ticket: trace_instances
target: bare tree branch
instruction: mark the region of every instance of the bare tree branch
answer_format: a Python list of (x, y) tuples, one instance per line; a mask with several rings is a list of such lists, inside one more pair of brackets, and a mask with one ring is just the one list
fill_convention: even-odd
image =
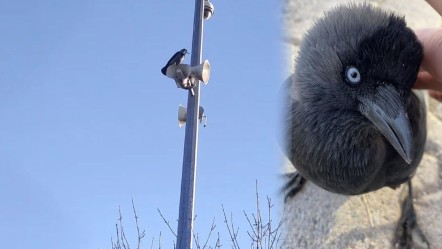
[[(279, 249), (284, 248), (286, 241), (285, 234), (282, 229), (285, 211), (283, 211), (283, 215), (276, 225), (272, 218), (272, 210), (274, 206), (271, 199), (267, 195), (267, 212), (262, 212), (258, 189), (258, 183), (256, 180), (256, 210), (250, 214), (243, 212), (249, 227), (246, 232), (251, 241), (250, 245), (252, 249)], [(203, 246), (199, 233), (192, 233), (196, 249), (218, 249), (222, 247), (219, 231), (215, 240), (212, 235), (216, 228), (215, 219), (214, 217), (208, 235), (204, 241)], [(118, 222), (115, 224), (116, 242), (112, 236), (111, 239), (112, 249), (131, 249), (126, 237), (122, 219), (121, 210), (119, 206), (119, 213)], [(240, 245), (238, 241), (239, 237), (239, 227), (235, 227), (233, 220), (233, 215), (231, 212), (228, 220), (225, 208), (221, 205), (225, 223), (233, 249), (240, 249)], [(146, 235), (145, 230), (140, 229), (138, 218), (133, 198), (132, 200), (132, 206), (137, 232), (137, 245), (136, 249), (142, 249), (142, 241)], [(177, 234), (163, 215), (159, 209), (156, 209), (172, 234), (177, 238)], [(162, 234), (160, 231), (158, 239), (158, 248), (162, 249)], [(156, 239), (153, 236), (150, 245), (150, 249), (154, 249)], [(173, 248), (176, 248), (175, 240), (173, 240)], [(210, 245), (212, 240), (216, 243)], [(192, 219), (195, 221), (197, 216)]]
[(215, 219), (214, 217), (212, 223), (209, 234), (203, 247), (203, 249), (205, 249), (207, 245), (212, 233), (215, 229), (216, 227), (215, 223)]
[(153, 249), (154, 241), (154, 237), (152, 237), (151, 246), (150, 248)]
[(145, 230), (142, 231), (142, 233), (140, 233), (140, 230), (138, 222), (138, 218), (135, 207), (134, 202), (132, 197), (132, 205), (135, 219), (137, 231), (137, 249), (141, 249), (141, 244), (142, 240), (145, 236)]
[(160, 210), (161, 209), (157, 209), (164, 222), (165, 222), (168, 227), (170, 231), (175, 237), (176, 239), (177, 237), (177, 236), (173, 229), (171, 227), (169, 221), (165, 219)]
[(237, 238), (238, 230), (237, 230), (236, 234), (233, 225), (233, 218), (231, 214), (231, 228), (230, 228), (225, 211), (223, 204), (222, 207), (224, 218), (224, 223), (225, 223), (229, 233), (230, 237), (231, 240), (233, 244), (233, 248), (236, 249), (240, 249), (239, 245), (238, 244)]

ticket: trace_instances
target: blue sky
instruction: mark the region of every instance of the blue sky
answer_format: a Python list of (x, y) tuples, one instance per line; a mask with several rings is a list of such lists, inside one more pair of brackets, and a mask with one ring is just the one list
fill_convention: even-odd
[[(120, 204), (129, 239), (133, 239), (133, 222), (130, 199), (134, 198), (141, 225), (146, 231), (145, 247), (162, 231), (163, 247), (169, 248), (172, 237), (157, 212), (158, 207), (174, 226), (177, 220), (185, 128), (178, 128), (177, 117), (178, 104), (187, 105), (187, 92), (176, 88), (175, 83), (161, 74), (160, 70), (172, 54), (182, 48), (191, 49), (194, 1), (111, 1), (107, 0), (69, 1), (0, 1), (0, 172), (0, 239), (4, 248), (111, 248), (110, 239), (114, 232)], [(241, 211), (252, 212), (255, 204), (255, 180), (258, 180), (262, 202), (267, 194), (276, 202), (275, 215), (280, 214), (282, 198), (278, 192), (283, 182), (279, 176), (282, 161), (277, 140), (279, 111), (277, 94), (284, 77), (280, 1), (214, 1), (215, 15), (204, 24), (203, 59), (209, 59), (212, 69), (210, 83), (201, 87), (201, 103), (208, 117), (208, 127), (200, 127), (195, 210), (197, 216), (195, 228), (202, 236), (206, 234), (214, 216), (221, 236), (225, 233), (221, 205), (234, 214), (235, 224), (239, 226), (243, 242), (247, 241), (246, 222)], [(222, 236), (224, 247), (229, 248), (230, 242)], [(190, 55), (184, 62), (190, 63)]]

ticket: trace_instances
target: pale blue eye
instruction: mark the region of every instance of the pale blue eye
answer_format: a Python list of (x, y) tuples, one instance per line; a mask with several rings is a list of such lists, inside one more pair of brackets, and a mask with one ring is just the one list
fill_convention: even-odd
[(346, 78), (349, 83), (356, 84), (360, 82), (361, 81), (361, 77), (360, 73), (356, 67), (352, 66), (351, 66), (349, 67), (348, 67), (345, 74), (346, 76)]

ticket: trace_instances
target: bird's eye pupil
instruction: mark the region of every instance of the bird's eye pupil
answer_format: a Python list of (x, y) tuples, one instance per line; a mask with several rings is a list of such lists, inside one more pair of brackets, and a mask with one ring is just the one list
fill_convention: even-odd
[(345, 75), (346, 80), (348, 83), (355, 84), (359, 83), (361, 80), (361, 76), (357, 68), (353, 66), (348, 66), (350, 67), (347, 67)]

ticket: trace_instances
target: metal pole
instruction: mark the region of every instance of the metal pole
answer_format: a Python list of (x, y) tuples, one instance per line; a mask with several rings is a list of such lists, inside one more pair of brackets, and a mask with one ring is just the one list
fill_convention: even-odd
[[(200, 99), (200, 82), (196, 79), (196, 86), (193, 88), (194, 94), (193, 96), (189, 90), (188, 98), (184, 147), (181, 187), (177, 239), (177, 249), (190, 249), (192, 246), (192, 239), (194, 208), (194, 200), (196, 169), (197, 155), (198, 131), (198, 123)], [(195, 8), (193, 32), (191, 58), (191, 66), (199, 65), (201, 61), (202, 42), (204, 9), (204, 0), (195, 0)]]

